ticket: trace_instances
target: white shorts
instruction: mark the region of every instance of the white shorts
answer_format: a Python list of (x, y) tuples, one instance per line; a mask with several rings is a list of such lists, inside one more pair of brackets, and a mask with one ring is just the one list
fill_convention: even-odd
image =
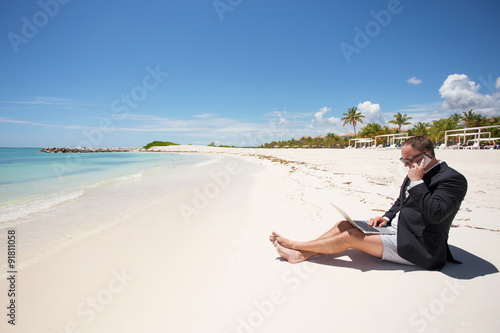
[[(382, 260), (384, 260), (407, 265), (414, 265), (414, 264), (400, 257), (397, 251), (397, 234), (392, 235), (382, 234), (381, 233), (381, 237), (383, 245), (383, 253)], [(386, 228), (390, 228), (397, 232), (397, 229), (391, 226)]]

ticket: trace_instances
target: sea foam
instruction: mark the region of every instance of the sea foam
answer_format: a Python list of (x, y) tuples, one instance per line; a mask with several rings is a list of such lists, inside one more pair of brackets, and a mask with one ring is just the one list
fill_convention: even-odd
[(29, 216), (29, 215), (43, 211), (68, 201), (76, 199), (84, 195), (85, 190), (79, 189), (74, 191), (52, 194), (35, 198), (31, 200), (21, 200), (20, 202), (9, 204), (3, 207), (0, 207), (0, 223), (10, 222), (22, 218)]

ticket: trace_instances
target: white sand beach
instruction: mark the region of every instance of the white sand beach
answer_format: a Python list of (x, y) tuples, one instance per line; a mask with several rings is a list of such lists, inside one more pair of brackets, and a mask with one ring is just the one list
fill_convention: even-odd
[[(5, 304), (0, 327), (0, 332), (237, 332), (241, 333), (264, 332), (497, 332), (500, 322), (497, 312), (500, 305), (500, 204), (496, 196), (500, 191), (500, 151), (436, 150), (436, 156), (466, 176), (469, 186), (468, 193), (454, 222), (449, 241), (453, 254), (463, 265), (448, 264), (440, 273), (383, 261), (353, 249), (336, 255), (318, 256), (296, 266), (281, 260), (267, 237), (274, 230), (292, 239), (307, 240), (318, 236), (342, 218), (328, 203), (333, 202), (354, 218), (364, 219), (383, 214), (396, 198), (406, 171), (399, 161), (400, 151), (371, 149), (317, 150), (250, 149), (191, 146), (154, 147), (154, 151), (207, 154), (213, 159), (174, 175), (176, 181), (160, 177), (130, 184), (133, 201), (114, 192), (96, 193), (85, 202), (73, 201), (75, 214), (54, 218), (54, 211), (44, 213), (46, 225), (35, 230), (27, 223), (16, 226), (20, 250), (16, 326), (7, 324)], [(9, 283), (6, 273), (0, 282), (0, 294), (6, 295)], [(80, 227), (77, 231), (64, 229), (64, 217)], [(0, 273), (6, 272), (4, 250)], [(96, 203), (102, 208), (98, 213), (90, 207)], [(5, 244), (6, 232), (2, 231), (0, 244)], [(60, 224), (61, 228), (50, 227), (52, 220)]]

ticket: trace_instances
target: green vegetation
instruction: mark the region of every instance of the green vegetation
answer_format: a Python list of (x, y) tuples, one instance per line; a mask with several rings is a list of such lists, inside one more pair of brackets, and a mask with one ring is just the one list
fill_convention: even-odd
[(149, 143), (142, 148), (147, 149), (148, 149), (154, 146), (163, 146), (178, 145), (178, 144), (166, 141), (154, 141)]
[(275, 141), (261, 145), (261, 146), (257, 148), (343, 148), (349, 145), (349, 137), (344, 137), (337, 135), (333, 133), (329, 133), (326, 137), (320, 137), (314, 138), (308, 137), (303, 137), (297, 140), (293, 138), (291, 140)]
[[(437, 145), (444, 142), (445, 131), (455, 129), (496, 125), (500, 125), (500, 117), (494, 117), (488, 118), (481, 114), (475, 112), (471, 109), (461, 114), (456, 113), (447, 118), (432, 121), (432, 123), (420, 122), (416, 123), (408, 131), (409, 136), (416, 136), (420, 135), (427, 136)], [(260, 148), (343, 148), (349, 145), (349, 137), (330, 133), (323, 137), (319, 137), (313, 138), (306, 136), (297, 140), (292, 138), (291, 140), (275, 141), (261, 145)], [(395, 134), (407, 131), (400, 129), (402, 126), (413, 124), (409, 121), (413, 118), (398, 112), (389, 123), (397, 125), (397, 128), (391, 128), (387, 125), (383, 126), (377, 122), (369, 123), (360, 129), (357, 134), (357, 138), (369, 138), (374, 139), (376, 135)], [(362, 123), (363, 115), (354, 107), (348, 109), (348, 112), (343, 114), (344, 127), (347, 124), (352, 124), (356, 135), (356, 123)], [(500, 128), (491, 128), (482, 130), (482, 132), (491, 132), (491, 137), (500, 137)], [(381, 138), (375, 145), (385, 144)]]
[(423, 123), (419, 121), (417, 124), (415, 124), (413, 128), (409, 130), (409, 135), (412, 136), (428, 136), (429, 134), (430, 123)]
[(395, 118), (394, 120), (390, 120), (389, 123), (394, 124), (398, 126), (398, 133), (401, 132), (401, 126), (404, 125), (409, 125), (412, 123), (407, 120), (413, 119), (411, 118), (413, 117), (408, 117), (407, 114), (402, 115), (399, 111), (398, 113), (393, 116)]
[(363, 123), (362, 117), (363, 118), (365, 118), (365, 116), (361, 114), (362, 113), (357, 111), (357, 107), (351, 107), (353, 108), (349, 108), (347, 113), (343, 113), (344, 117), (340, 119), (344, 121), (343, 126), (344, 126), (349, 123), (353, 125), (354, 132), (354, 136), (356, 139), (356, 125), (359, 121), (359, 123)]
[(206, 146), (215, 147), (231, 148), (235, 148), (235, 146), (224, 145), (220, 145), (218, 146), (214, 143), (216, 142), (213, 142), (210, 144)]

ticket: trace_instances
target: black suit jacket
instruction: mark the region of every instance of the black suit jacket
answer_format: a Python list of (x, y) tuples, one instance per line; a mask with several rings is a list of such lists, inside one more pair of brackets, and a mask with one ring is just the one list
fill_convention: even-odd
[(401, 188), (400, 195), (389, 211), (383, 215), (391, 221), (399, 210), (400, 213), (398, 221), (397, 242), (398, 254), (403, 258), (421, 267), (431, 270), (441, 270), (445, 265), (447, 260), (454, 261), (447, 244), (449, 230), (455, 216), (458, 211), (467, 191), (467, 182), (464, 176), (453, 169), (443, 162), (427, 172), (423, 179), (424, 183), (417, 185), (409, 190), (409, 195), (405, 200), (405, 190), (411, 181), (406, 177)]

